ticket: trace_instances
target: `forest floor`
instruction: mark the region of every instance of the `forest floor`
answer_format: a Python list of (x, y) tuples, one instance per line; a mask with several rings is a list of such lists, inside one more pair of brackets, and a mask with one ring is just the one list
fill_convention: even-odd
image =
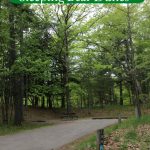
[(63, 123), (54, 126), (48, 127), (42, 127), (38, 129), (30, 130), (11, 135), (0, 136), (0, 150), (55, 150), (64, 145), (73, 141), (77, 139), (93, 132), (97, 130), (98, 129), (106, 127), (106, 126), (111, 125), (117, 122), (117, 120), (113, 119), (100, 119), (96, 120), (90, 119), (83, 119), (81, 120), (67, 121)]
[[(119, 115), (125, 117), (129, 117), (134, 116), (134, 107), (132, 106), (123, 106), (109, 105), (111, 106), (106, 106), (103, 108), (94, 108), (89, 110), (84, 108), (82, 109), (78, 109), (76, 108), (72, 110), (72, 112), (76, 113), (77, 116), (82, 119), (85, 118), (118, 118)], [(51, 124), (53, 124), (58, 123), (62, 121), (61, 116), (62, 118), (63, 113), (65, 113), (65, 111), (64, 109), (60, 109), (56, 108), (52, 110), (51, 110), (47, 108), (44, 109), (40, 108), (33, 108), (29, 107), (25, 109), (24, 110), (24, 117), (25, 121), (30, 122), (47, 122)], [(142, 109), (142, 114), (150, 114), (150, 107), (146, 106), (145, 105)], [(1, 121), (1, 117), (0, 115), (0, 119)], [(1, 113), (1, 109), (0, 111)]]
[[(134, 106), (117, 106), (111, 105), (113, 106), (106, 106), (103, 108), (96, 108), (90, 109), (90, 111), (87, 109), (78, 109), (76, 108), (71, 111), (75, 112), (78, 117), (82, 119), (85, 118), (116, 118), (120, 115), (124, 117), (130, 117), (134, 116), (135, 113)], [(36, 108), (26, 108), (24, 112), (25, 117), (24, 117), (26, 121), (34, 122), (38, 121), (36, 122), (44, 121), (52, 123), (56, 123), (60, 121), (61, 121), (61, 117), (65, 111), (64, 109), (53, 109), (53, 111), (47, 108), (48, 109)], [(142, 109), (142, 114), (150, 114), (150, 107), (148, 106), (143, 106)]]
[[(90, 111), (87, 110), (89, 109), (74, 109), (71, 111), (75, 112), (78, 117), (82, 119), (83, 118), (95, 118), (93, 117), (102, 118), (106, 118), (110, 117), (115, 118), (120, 114), (127, 117), (135, 115), (134, 114), (134, 110), (133, 106), (125, 106), (121, 107), (113, 106), (109, 106), (111, 107), (106, 107), (102, 109), (103, 108), (96, 108), (90, 109)], [(42, 121), (46, 121), (53, 123), (54, 121), (58, 121), (61, 120), (61, 117), (65, 111), (64, 109), (54, 109), (53, 111), (48, 109), (36, 108), (26, 108), (24, 112), (26, 122), (27, 121), (35, 122)], [(150, 112), (149, 110), (146, 111), (148, 111)]]

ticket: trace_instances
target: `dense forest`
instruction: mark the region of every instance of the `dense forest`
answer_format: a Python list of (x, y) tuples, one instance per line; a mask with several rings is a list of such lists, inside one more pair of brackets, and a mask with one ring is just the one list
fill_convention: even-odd
[(150, 3), (148, 0), (141, 4), (107, 5), (18, 5), (12, 4), (7, 0), (1, 0), (0, 3), (0, 109), (3, 123), (8, 124), (12, 119), (15, 125), (21, 125), (23, 118), (23, 112), (25, 107), (38, 107), (52, 109), (60, 108), (65, 109), (67, 113), (71, 112), (73, 108), (85, 108), (89, 109), (97, 107), (102, 108), (106, 105), (134, 105), (137, 119), (141, 117), (141, 105), (149, 103), (150, 85), (150, 7)]

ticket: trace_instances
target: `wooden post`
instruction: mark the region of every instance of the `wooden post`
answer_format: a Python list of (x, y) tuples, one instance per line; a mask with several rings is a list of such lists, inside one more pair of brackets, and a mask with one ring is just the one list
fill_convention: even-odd
[(104, 129), (99, 129), (101, 130), (97, 130), (97, 150), (104, 150)]
[(118, 120), (119, 125), (121, 122), (121, 115), (119, 113)]

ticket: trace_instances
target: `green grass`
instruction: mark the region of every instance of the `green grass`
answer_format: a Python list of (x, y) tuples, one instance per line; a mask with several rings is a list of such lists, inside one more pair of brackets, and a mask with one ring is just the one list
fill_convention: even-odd
[(15, 126), (11, 124), (9, 125), (4, 125), (0, 124), (0, 136), (10, 134), (12, 134), (26, 130), (31, 130), (37, 128), (43, 127), (46, 126), (50, 125), (48, 124), (41, 124), (27, 123), (23, 123), (23, 125), (21, 126)]
[(118, 129), (133, 128), (135, 128), (140, 125), (145, 124), (150, 124), (150, 116), (144, 116), (139, 119), (135, 119), (137, 118), (132, 117), (124, 121), (120, 124), (116, 124), (105, 129), (105, 132), (107, 135), (114, 131)]
[(104, 111), (106, 108), (107, 111), (114, 110), (112, 111), (117, 110), (121, 110), (119, 111), (125, 110), (129, 111), (130, 110), (134, 110), (134, 109), (133, 105), (122, 105), (124, 106), (116, 105), (104, 105), (103, 108), (102, 108), (100, 107), (102, 106), (96, 106), (92, 107), (93, 111), (94, 109), (97, 110), (95, 109), (99, 110), (100, 108), (103, 109)]
[(94, 135), (91, 136), (86, 140), (85, 141), (80, 143), (80, 144), (76, 146), (76, 150), (85, 150), (85, 148), (89, 148), (87, 149), (92, 148), (94, 149), (96, 146), (96, 136), (92, 136)]
[(125, 139), (132, 140), (136, 140), (137, 136), (137, 134), (135, 130), (133, 129), (132, 129), (125, 134)]
[(150, 116), (148, 115), (144, 115), (146, 116), (143, 116), (139, 119), (137, 119), (133, 117), (123, 122), (122, 124), (118, 125), (118, 128), (126, 128), (131, 127), (135, 128), (139, 125), (146, 124), (150, 124)]

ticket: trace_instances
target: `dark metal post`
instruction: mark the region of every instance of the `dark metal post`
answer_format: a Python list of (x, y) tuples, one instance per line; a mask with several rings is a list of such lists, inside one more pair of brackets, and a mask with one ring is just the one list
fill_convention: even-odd
[(99, 129), (101, 130), (97, 130), (97, 150), (104, 150), (104, 129)]

